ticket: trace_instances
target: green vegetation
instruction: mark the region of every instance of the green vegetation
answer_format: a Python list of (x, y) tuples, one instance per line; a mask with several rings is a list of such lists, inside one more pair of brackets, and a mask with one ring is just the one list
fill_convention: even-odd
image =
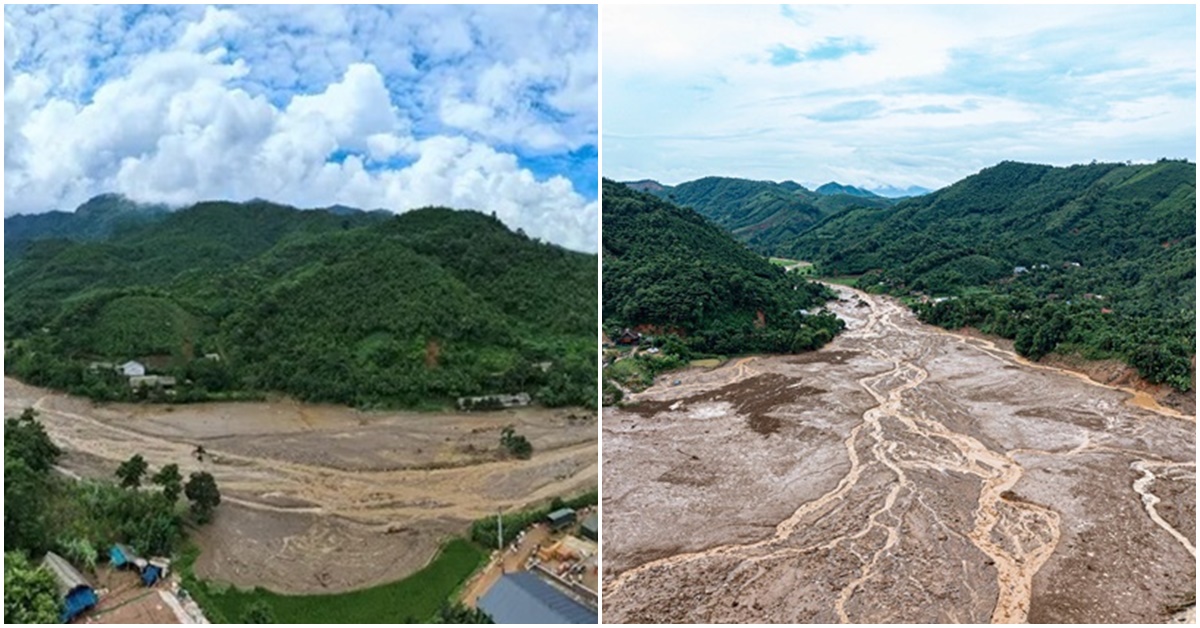
[[(511, 543), (520, 531), (545, 518), (549, 513), (562, 508), (578, 509), (587, 506), (595, 506), (598, 502), (598, 490), (592, 490), (568, 499), (556, 499), (544, 506), (527, 510), (501, 514), (503, 539), (504, 546)], [(477, 544), (492, 549), (498, 549), (497, 540), (497, 521), (495, 515), (477, 520), (472, 524), (470, 538)]]
[(4, 553), (4, 624), (44, 624), (59, 623), (62, 601), (54, 576), (45, 568), (31, 565), (23, 553), (14, 551)]
[(55, 211), (32, 215), (14, 215), (4, 219), (4, 259), (6, 264), (19, 259), (32, 243), (41, 240), (59, 239), (77, 241), (99, 241), (118, 233), (163, 219), (169, 210), (166, 206), (139, 204), (116, 194), (104, 194), (91, 199), (71, 212)]
[[(595, 257), (562, 249), (510, 231), (497, 219), (476, 212), (429, 208), (395, 216), (385, 213), (301, 211), (264, 202), (202, 203), (94, 242), (35, 240), (5, 272), (6, 373), (26, 381), (102, 400), (187, 401), (253, 398), (272, 390), (304, 399), (367, 407), (445, 407), (461, 396), (526, 392), (545, 406), (590, 405), (595, 397)], [(177, 385), (134, 389), (107, 364), (131, 359), (146, 362), (151, 373), (175, 377)]]
[(344, 624), (367, 623), (414, 623), (435, 621), (451, 596), (486, 560), (486, 551), (463, 539), (453, 539), (446, 543), (431, 563), (407, 578), (391, 583), (345, 593), (322, 595), (282, 595), (259, 588), (244, 590), (197, 580), (189, 572), (185, 577), (185, 585), (201, 604), (210, 620), (218, 624), (234, 617), (243, 620), (252, 616), (259, 617), (268, 616), (280, 623), (333, 623)]
[[(605, 324), (613, 331), (630, 326), (670, 344), (662, 352), (687, 360), (685, 353), (734, 354), (757, 352), (798, 352), (823, 346), (844, 326), (833, 314), (806, 314), (804, 309), (816, 310), (833, 295), (828, 288), (789, 274), (743, 246), (695, 212), (606, 180), (603, 188), (604, 270), (603, 283)], [(653, 363), (644, 362), (642, 367), (653, 367)]]
[(191, 472), (188, 482), (183, 487), (184, 493), (191, 502), (190, 511), (198, 523), (206, 523), (211, 520), (213, 510), (219, 505), (221, 500), (220, 493), (214, 478), (209, 472)]
[(121, 488), (136, 489), (140, 488), (142, 478), (148, 469), (148, 465), (144, 459), (140, 454), (136, 454), (128, 460), (120, 464), (114, 474), (120, 479), (120, 484)]
[(724, 177), (707, 177), (675, 186), (645, 186), (655, 195), (685, 207), (689, 207), (730, 232), (738, 239), (760, 254), (771, 254), (778, 250), (780, 244), (790, 241), (824, 218), (850, 208), (863, 207), (881, 208), (891, 206), (895, 201), (858, 189), (831, 183), (811, 191), (792, 181), (779, 183)]
[(1050, 352), (1073, 353), (1090, 359), (1117, 358), (1137, 368), (1145, 379), (1184, 391), (1193, 387), (1191, 360), (1195, 353), (1196, 164), (1164, 160), (1150, 165), (1101, 164), (1079, 165), (1065, 168), (1005, 162), (934, 193), (905, 201), (890, 210), (855, 209), (825, 219), (779, 253), (815, 261), (820, 275), (860, 275), (858, 288), (901, 294), (917, 293), (945, 299), (913, 306), (923, 320), (949, 328), (968, 326), (1014, 340), (1017, 351), (1034, 360)]
[[(91, 564), (96, 557), (87, 558), (88, 549), (93, 552), (117, 542), (126, 542), (144, 554), (171, 555), (184, 537), (184, 519), (171, 496), (163, 492), (129, 489), (110, 482), (78, 481), (52, 472), (51, 467), (62, 453), (51, 441), (33, 411), (27, 409), (21, 416), (5, 419), (5, 546), (8, 551), (21, 550), (35, 557), (51, 550), (75, 559), (78, 564)], [(139, 454), (132, 458), (146, 465)], [(131, 465), (129, 460), (122, 467)]]
[(436, 623), (455, 624), (466, 624), (495, 623), (491, 617), (485, 612), (477, 608), (470, 608), (460, 603), (451, 604), (446, 604), (439, 612)]
[(528, 460), (532, 455), (532, 446), (525, 436), (516, 434), (515, 433), (513, 426), (507, 426), (501, 430), (500, 447), (510, 455), (520, 459)]

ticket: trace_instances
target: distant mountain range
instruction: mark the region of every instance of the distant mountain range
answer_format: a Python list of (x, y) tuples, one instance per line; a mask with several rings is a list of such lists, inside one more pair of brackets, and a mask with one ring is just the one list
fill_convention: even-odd
[(669, 187), (651, 179), (626, 183), (627, 188), (649, 193), (693, 209), (718, 225), (727, 229), (738, 239), (762, 254), (774, 254), (782, 243), (789, 242), (824, 218), (851, 208), (887, 208), (896, 203), (898, 199), (887, 198), (861, 188), (830, 182), (812, 191), (793, 181), (775, 182), (713, 176)]

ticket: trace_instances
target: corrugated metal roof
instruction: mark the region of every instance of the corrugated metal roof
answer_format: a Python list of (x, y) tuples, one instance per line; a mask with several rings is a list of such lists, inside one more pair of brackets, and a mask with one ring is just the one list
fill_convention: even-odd
[(575, 511), (569, 508), (563, 508), (552, 512), (547, 515), (547, 518), (552, 521), (559, 521), (569, 518), (573, 519), (575, 515)]
[(91, 586), (81, 573), (77, 570), (64, 558), (52, 552), (48, 552), (44, 557), (43, 564), (54, 575), (59, 586), (60, 593), (65, 595), (79, 587), (87, 587)]
[(504, 575), (478, 603), (479, 608), (488, 613), (497, 624), (598, 624), (598, 612), (571, 598), (549, 583), (528, 571)]
[(593, 512), (582, 522), (582, 528), (586, 531), (590, 531), (593, 541), (598, 535), (598, 513)]

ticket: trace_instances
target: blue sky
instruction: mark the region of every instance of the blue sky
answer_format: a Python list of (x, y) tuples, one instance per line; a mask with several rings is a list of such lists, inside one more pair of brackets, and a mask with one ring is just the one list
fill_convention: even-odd
[(305, 207), (339, 204), (399, 211), (432, 204), (494, 212), (510, 226), (574, 249), (596, 251), (598, 94), (597, 13), (595, 6), (67, 6), (5, 5), (5, 214), (71, 209), (97, 193), (118, 192), (135, 199), (181, 205), (203, 199), (267, 199)]
[(870, 188), (919, 186), (936, 189), (1005, 159), (1062, 165), (1100, 161), (1152, 161), (1162, 157), (1196, 159), (1196, 6), (675, 6), (641, 7), (613, 5), (603, 8), (604, 176), (620, 180), (654, 178), (670, 185), (710, 174), (797, 181), (813, 187), (830, 180)]

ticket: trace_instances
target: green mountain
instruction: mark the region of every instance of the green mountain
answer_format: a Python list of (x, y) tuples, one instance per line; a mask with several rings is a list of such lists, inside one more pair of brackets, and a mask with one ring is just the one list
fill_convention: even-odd
[(815, 189), (816, 194), (829, 196), (841, 194), (852, 196), (868, 198), (883, 198), (878, 195), (870, 191), (852, 186), (843, 185), (836, 182), (829, 182)]
[(954, 298), (917, 308), (923, 319), (951, 327), (970, 325), (1016, 340), (1018, 350), (1034, 359), (1052, 351), (1079, 353), (1090, 358), (1118, 357), (1133, 365), (1151, 382), (1168, 382), (1182, 391), (1191, 387), (1191, 357), (1195, 353), (1196, 164), (1165, 160), (1149, 165), (1098, 164), (1064, 167), (1004, 162), (929, 195), (903, 201), (890, 210), (855, 209), (826, 218), (783, 250), (786, 256), (814, 261), (822, 274), (865, 274), (859, 285), (902, 294), (914, 292)]
[(126, 384), (108, 373), (87, 368), (92, 361), (142, 360), (159, 373), (175, 375), (182, 384), (175, 398), (186, 400), (280, 391), (304, 399), (361, 405), (418, 406), (443, 403), (462, 395), (527, 392), (548, 405), (595, 402), (595, 311), (596, 257), (537, 242), (507, 229), (498, 219), (475, 212), (428, 208), (396, 216), (385, 212), (302, 210), (256, 201), (244, 204), (208, 202), (177, 211), (158, 221), (99, 242), (35, 241), (22, 259), (6, 268), (6, 372), (26, 380), (104, 399), (128, 396)]
[(4, 258), (6, 263), (17, 260), (34, 241), (58, 238), (75, 241), (97, 241), (107, 238), (120, 231), (161, 220), (169, 211), (165, 205), (137, 203), (117, 194), (105, 194), (93, 198), (78, 207), (74, 212), (54, 211), (39, 214), (10, 216), (4, 219)]
[(603, 186), (603, 314), (607, 328), (634, 327), (677, 335), (693, 350), (710, 353), (784, 352), (806, 350), (823, 345), (842, 327), (841, 321), (832, 315), (805, 315), (801, 310), (816, 309), (833, 295), (827, 288), (788, 274), (739, 243), (696, 212), (605, 179)]
[(650, 193), (694, 210), (732, 233), (735, 237), (763, 255), (777, 255), (783, 246), (824, 218), (853, 207), (889, 207), (893, 201), (854, 188), (821, 186), (827, 192), (813, 192), (792, 181), (776, 182), (724, 177), (706, 177), (674, 186), (665, 186), (649, 180), (630, 183), (629, 187)]

